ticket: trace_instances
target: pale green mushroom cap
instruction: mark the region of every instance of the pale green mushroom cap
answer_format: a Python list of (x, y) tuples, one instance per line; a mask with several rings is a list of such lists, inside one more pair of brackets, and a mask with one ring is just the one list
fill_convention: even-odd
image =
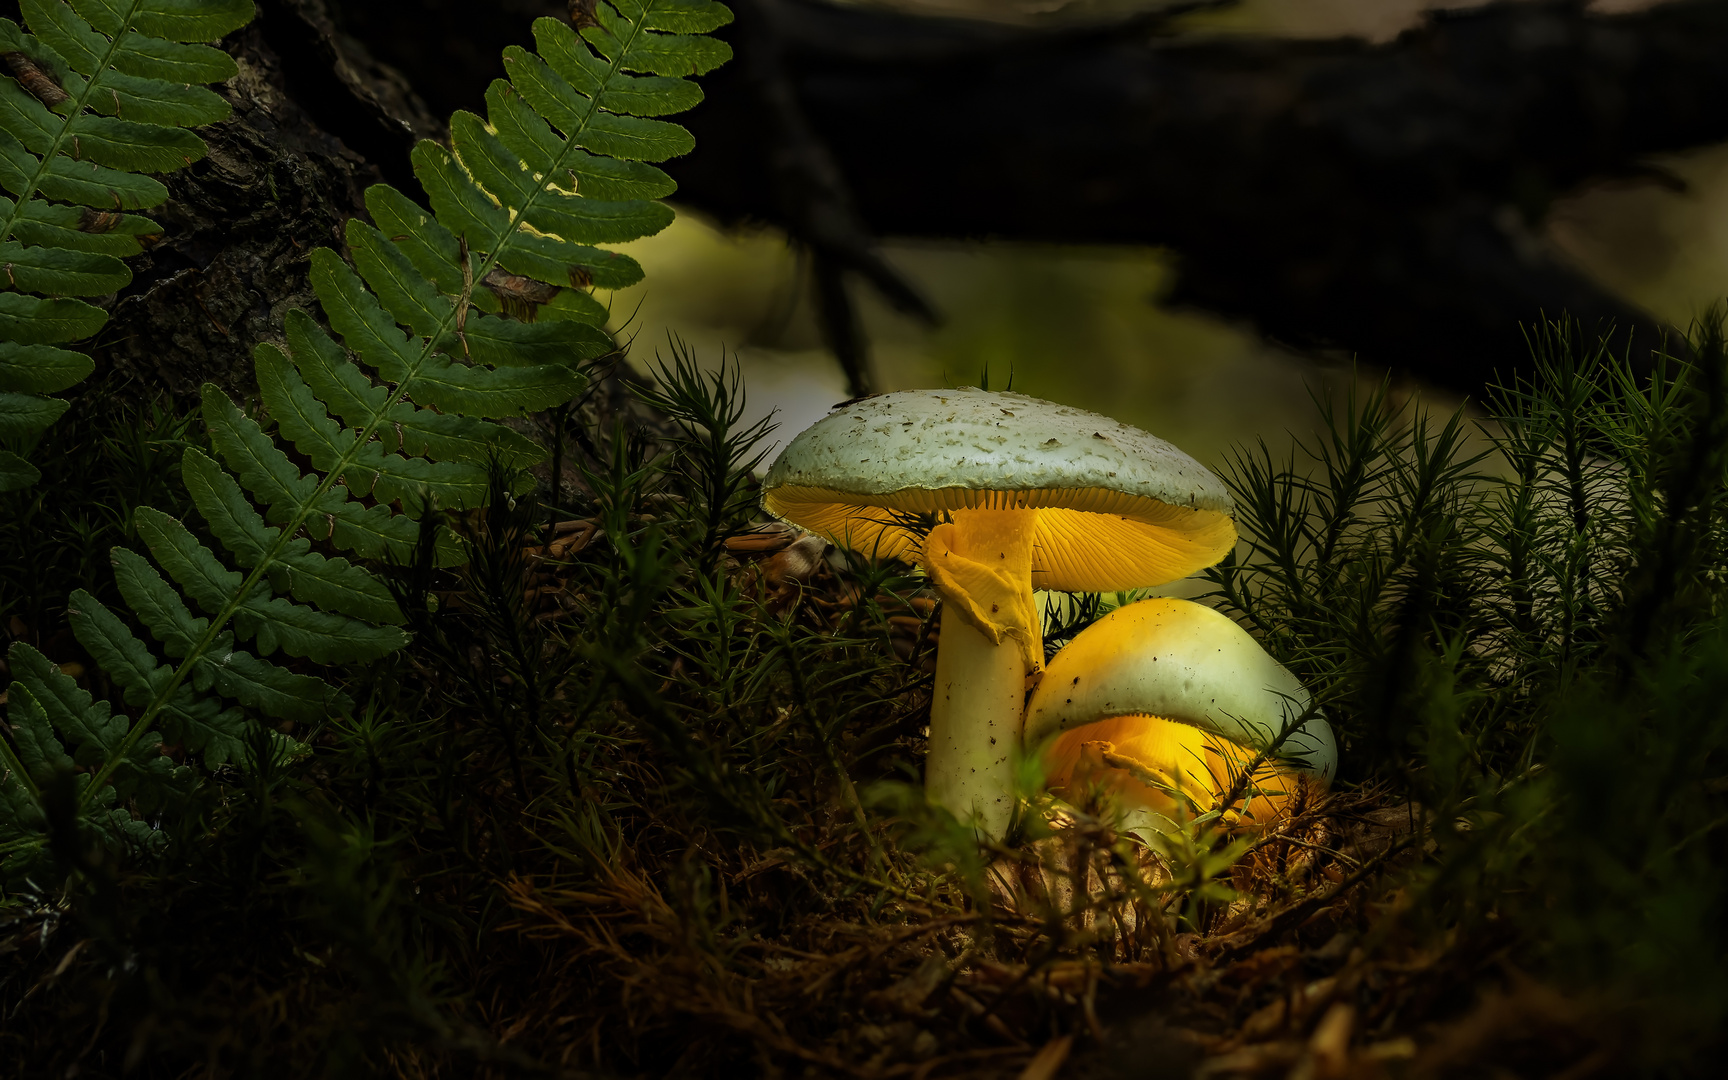
[[(1027, 705), (1024, 734), (1026, 746), (1035, 748), (1061, 733), (1119, 716), (1150, 715), (1183, 724), (1256, 751), (1266, 748), (1288, 723), (1301, 719), (1311, 699), (1298, 680), (1230, 618), (1203, 604), (1162, 597), (1124, 606), (1092, 624), (1056, 655)], [(1338, 754), (1332, 730), (1323, 717), (1312, 716), (1280, 745), (1277, 755), (1287, 769), (1308, 774), (1324, 784), (1336, 773)]]
[(880, 558), (918, 559), (919, 536), (905, 525), (909, 516), (960, 510), (1038, 509), (1031, 576), (1032, 588), (1077, 591), (1110, 591), (1164, 584), (1216, 563), (1235, 543), (1231, 496), (1221, 480), (1192, 458), (1150, 434), (1100, 414), (1012, 393), (958, 389), (901, 391), (866, 398), (838, 409), (794, 438), (771, 467), (763, 485), (763, 506), (771, 513), (850, 550)]

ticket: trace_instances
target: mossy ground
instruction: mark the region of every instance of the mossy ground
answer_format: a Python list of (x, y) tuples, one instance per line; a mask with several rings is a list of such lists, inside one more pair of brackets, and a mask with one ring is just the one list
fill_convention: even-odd
[[(1495, 450), (1468, 453), (1463, 425), (1371, 399), (1353, 403), (1312, 447), (1245, 451), (1233, 471), (1246, 549), (1212, 574), (1215, 596), (1312, 688), (1342, 737), (1344, 777), (1270, 832), (1236, 837), (1205, 821), (1151, 849), (1112, 830), (1109, 805), (1029, 806), (1023, 828), (992, 852), (922, 802), (917, 786), (936, 608), (907, 567), (848, 565), (760, 527), (749, 470), (762, 431), (738, 426), (738, 386), (675, 361), (637, 412), (585, 402), (551, 420), (563, 443), (557, 499), (508, 499), (451, 523), (471, 544), (464, 569), (393, 568), (415, 643), (377, 666), (343, 674), (357, 708), (297, 735), (315, 748), (309, 759), (221, 769), (157, 856), (114, 854), (60, 837), (56, 878), (19, 884), (0, 905), (0, 1057), (17, 1076), (1343, 1076), (1705, 1073), (1727, 1015), (1728, 628), (1722, 624), (1728, 356), (1712, 322), (1654, 384), (1558, 328), (1539, 337), (1542, 379), (1490, 402)], [(141, 410), (95, 384), (112, 408), (78, 408), (38, 452), (46, 484), (4, 505), (6, 633), (31, 641), (98, 691), (103, 679), (60, 628), (67, 592), (108, 588), (103, 550), (129, 542), (129, 507), (173, 505), (175, 451), (199, 433), (168, 409)]]

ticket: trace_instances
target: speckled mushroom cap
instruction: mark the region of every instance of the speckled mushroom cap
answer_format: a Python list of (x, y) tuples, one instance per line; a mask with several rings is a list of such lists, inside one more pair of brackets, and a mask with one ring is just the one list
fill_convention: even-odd
[[(1153, 716), (1187, 725), (1257, 751), (1268, 746), (1289, 718), (1299, 718), (1311, 699), (1298, 680), (1228, 616), (1199, 603), (1172, 598), (1154, 598), (1121, 607), (1085, 629), (1054, 657), (1027, 705), (1024, 730), (1025, 745), (1032, 748), (1062, 733), (1119, 716)], [(1337, 766), (1337, 748), (1330, 726), (1322, 716), (1311, 717), (1280, 746), (1278, 755), (1296, 770), (1329, 782)]]
[(960, 389), (903, 391), (874, 396), (841, 407), (794, 438), (771, 467), (764, 484), (763, 506), (778, 518), (824, 536), (842, 547), (877, 557), (915, 559), (920, 541), (908, 518), (964, 509), (1039, 508), (1033, 560), (1033, 587), (1073, 591), (1111, 591), (1165, 584), (1217, 562), (1235, 543), (1232, 500), (1221, 480), (1181, 451), (1148, 433), (1095, 413), (1012, 393)]

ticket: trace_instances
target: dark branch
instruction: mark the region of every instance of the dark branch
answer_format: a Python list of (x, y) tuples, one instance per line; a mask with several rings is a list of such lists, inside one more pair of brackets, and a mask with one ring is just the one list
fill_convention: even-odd
[[(754, 0), (773, 11), (776, 42), (802, 112), (836, 164), (866, 229), (875, 235), (1168, 245), (1182, 260), (1175, 300), (1251, 321), (1267, 334), (1300, 345), (1340, 349), (1469, 389), (1525, 362), (1521, 325), (1568, 310), (1587, 325), (1616, 324), (1646, 350), (1663, 329), (1544, 252), (1539, 225), (1551, 200), (1590, 178), (1634, 169), (1646, 155), (1728, 139), (1728, 3), (1690, 0), (1631, 15), (1591, 16), (1580, 3), (1512, 3), (1436, 19), (1390, 44), (1172, 39), (1147, 23), (1059, 33), (826, 6), (807, 0)], [(732, 39), (745, 55), (705, 83), (710, 100), (688, 118), (700, 151), (672, 165), (683, 201), (725, 218), (797, 223), (773, 175), (774, 131), (750, 82), (749, 33), (735, 27)], [(492, 72), (453, 75), (430, 43), (434, 36), (525, 38), (529, 0), (517, 0), (520, 21), (473, 19), (469, 5), (443, 0), (354, 2), (341, 7), (353, 31), (428, 94), (478, 93)], [(460, 32), (426, 17), (431, 10), (460, 19)], [(434, 111), (474, 102), (434, 99)]]

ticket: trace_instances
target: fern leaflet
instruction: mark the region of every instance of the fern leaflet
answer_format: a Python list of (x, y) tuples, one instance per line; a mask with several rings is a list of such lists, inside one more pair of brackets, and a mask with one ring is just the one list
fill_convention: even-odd
[[(135, 519), (152, 559), (117, 548), (113, 561), (121, 593), (166, 660), (89, 595), (77, 595), (70, 621), (78, 639), (123, 691), (133, 719), (123, 725), (96, 702), (108, 738), (87, 754), (91, 777), (80, 789), (80, 809), (118, 841), (138, 841), (116, 800), (142, 789), (130, 777), (160, 733), (203, 755), (206, 767), (241, 759), (247, 713), (311, 723), (348, 704), (329, 684), (268, 659), (277, 652), (321, 665), (373, 660), (403, 645), (402, 615), (383, 582), (355, 559), (410, 559), (429, 511), (477, 507), (487, 495), (494, 460), (521, 467), (543, 457), (542, 448), (496, 420), (561, 405), (586, 384), (581, 365), (616, 348), (603, 326), (609, 312), (590, 292), (640, 281), (635, 261), (597, 246), (653, 234), (671, 222), (672, 180), (653, 164), (692, 149), (689, 133), (659, 117), (691, 107), (702, 93), (682, 76), (707, 72), (730, 57), (729, 47), (704, 35), (732, 18), (726, 7), (708, 0), (618, 0), (596, 3), (593, 23), (579, 30), (547, 17), (534, 25), (538, 53), (512, 47), (503, 56), (510, 76), (488, 90), (488, 118), (456, 113), (449, 148), (424, 141), (411, 156), (432, 211), (383, 184), (365, 194), (373, 222), (350, 221), (346, 235), (352, 265), (331, 249), (312, 252), (312, 283), (334, 337), (306, 312), (289, 312), (284, 343), (254, 350), (260, 398), (277, 435), (314, 467), (304, 474), (260, 423), (209, 384), (203, 390), (203, 415), (220, 461), (189, 449), (182, 471), (206, 531), (226, 552), (232, 567), (184, 523), (146, 508)], [(38, 856), (45, 840), (39, 783), (55, 738), (82, 746), (66, 710), (20, 717), (17, 753), (0, 764), (0, 846), (8, 876)], [(23, 703), (42, 699), (60, 673), (16, 664)], [(440, 528), (437, 557), (448, 564), (464, 557), (455, 535)]]
[[(0, 196), (0, 267), (0, 442), (25, 444), (65, 412), (67, 402), (48, 396), (77, 384), (93, 370), (90, 358), (59, 345), (91, 337), (107, 321), (103, 309), (79, 299), (114, 293), (132, 280), (122, 258), (141, 252), (143, 239), (161, 233), (155, 222), (127, 211), (150, 208), (167, 198), (167, 189), (148, 174), (177, 170), (205, 156), (205, 144), (187, 129), (227, 118), (228, 102), (199, 84), (225, 80), (237, 73), (232, 58), (199, 42), (214, 40), (245, 24), (254, 12), (251, 0), (21, 0), (20, 10), (33, 34), (0, 18), (0, 55), (13, 77), (0, 79), (0, 186), (12, 197)], [(30, 486), (39, 472), (12, 450), (0, 449), (0, 492)]]

